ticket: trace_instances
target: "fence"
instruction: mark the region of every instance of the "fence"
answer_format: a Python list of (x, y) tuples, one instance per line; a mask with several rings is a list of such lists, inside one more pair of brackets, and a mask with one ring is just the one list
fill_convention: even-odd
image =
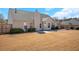
[(12, 27), (12, 25), (10, 24), (0, 24), (0, 34), (2, 34), (10, 32), (10, 30)]

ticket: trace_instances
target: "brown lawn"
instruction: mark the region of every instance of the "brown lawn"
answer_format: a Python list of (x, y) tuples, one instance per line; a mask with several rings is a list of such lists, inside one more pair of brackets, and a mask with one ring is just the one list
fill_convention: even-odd
[(3, 51), (1, 50), (5, 51), (3, 50), (8, 51), (6, 50), (12, 51), (16, 51), (14, 50), (21, 51), (28, 51), (28, 50), (32, 51), (36, 50), (34, 51), (41, 51), (39, 50), (44, 51), (54, 51), (52, 50), (56, 51), (54, 50), (58, 51), (62, 50), (61, 51), (67, 50), (65, 51), (74, 51), (72, 50), (77, 51), (79, 50), (79, 31), (77, 30), (60, 30), (60, 31), (43, 34), (35, 33), (26, 33), (22, 34), (8, 35), (9, 34), (4, 35), (0, 35), (0, 50)]

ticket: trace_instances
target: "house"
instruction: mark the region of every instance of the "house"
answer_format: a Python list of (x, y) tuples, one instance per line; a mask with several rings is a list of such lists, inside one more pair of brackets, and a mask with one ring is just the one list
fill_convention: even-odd
[(74, 28), (73, 29), (79, 28), (79, 18), (70, 18), (68, 19), (62, 20), (60, 26), (61, 24), (61, 27), (68, 29)]
[(26, 11), (18, 10), (10, 8), (9, 10), (8, 17), (8, 24), (12, 24), (12, 27), (15, 28), (23, 28), (21, 29), (25, 30), (29, 28), (34, 28), (37, 30), (35, 31), (46, 30), (51, 30), (52, 25), (56, 25), (54, 24), (54, 20), (49, 16), (48, 15), (39, 13), (37, 9), (35, 12)]

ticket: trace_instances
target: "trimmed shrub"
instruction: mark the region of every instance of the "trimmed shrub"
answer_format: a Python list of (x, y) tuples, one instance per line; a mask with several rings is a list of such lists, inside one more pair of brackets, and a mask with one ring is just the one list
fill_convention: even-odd
[(72, 29), (74, 29), (74, 27), (69, 28)]
[(75, 29), (78, 30), (79, 30), (79, 26), (78, 28)]
[(52, 27), (51, 30), (55, 30), (55, 27)]
[(25, 31), (23, 29), (19, 28), (13, 28), (10, 30), (10, 34), (12, 34), (23, 33)]
[(35, 32), (36, 31), (35, 28), (30, 28), (29, 27), (28, 32)]
[(52, 24), (51, 30), (55, 30), (55, 26), (53, 25)]
[(59, 29), (57, 25), (55, 28), (57, 31)]

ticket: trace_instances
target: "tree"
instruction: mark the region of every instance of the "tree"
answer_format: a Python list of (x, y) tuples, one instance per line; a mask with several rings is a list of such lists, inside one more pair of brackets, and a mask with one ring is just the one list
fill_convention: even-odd
[(1, 33), (3, 33), (3, 25), (2, 27), (3, 21), (3, 16), (4, 15), (0, 14), (0, 22), (1, 26), (0, 30), (1, 28)]
[(5, 19), (4, 21), (7, 25), (8, 23), (8, 19)]
[(1, 23), (5, 22), (3, 20), (4, 18), (2, 14), (0, 14), (0, 23)]

